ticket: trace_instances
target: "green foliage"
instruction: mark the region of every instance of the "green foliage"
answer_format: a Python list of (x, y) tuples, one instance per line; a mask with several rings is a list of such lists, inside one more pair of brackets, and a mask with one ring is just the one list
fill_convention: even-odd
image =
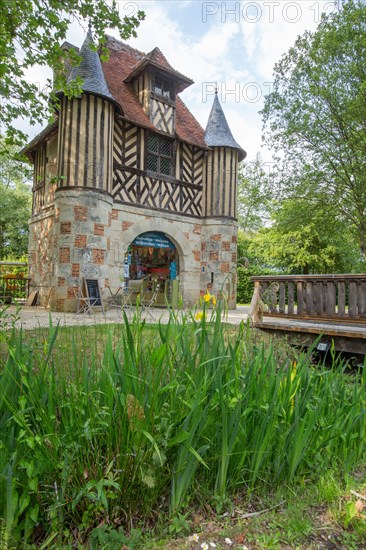
[[(102, 0), (49, 0), (42, 2), (35, 0), (0, 0), (0, 95), (2, 99), (2, 107), (0, 111), (0, 125), (6, 137), (6, 145), (24, 143), (26, 136), (14, 127), (14, 121), (19, 117), (27, 118), (32, 126), (37, 122), (43, 122), (48, 113), (52, 113), (52, 104), (48, 103), (53, 84), (49, 80), (45, 89), (39, 89), (39, 85), (28, 82), (25, 75), (28, 70), (36, 65), (47, 65), (54, 69), (56, 74), (55, 89), (62, 90), (69, 95), (78, 95), (82, 82), (67, 83), (62, 71), (63, 59), (67, 59), (73, 64), (80, 62), (80, 58), (72, 49), (65, 55), (61, 48), (71, 22), (75, 20), (85, 24), (85, 20), (90, 22), (98, 45), (103, 46), (105, 42), (105, 31), (109, 28), (116, 28), (123, 40), (136, 35), (136, 28), (144, 17), (143, 12), (139, 11), (131, 15), (123, 14), (124, 6)], [(104, 48), (102, 54), (105, 59), (108, 53)], [(56, 97), (51, 93), (52, 100), (56, 102)], [(20, 47), (23, 55), (18, 54)]]
[(250, 233), (257, 230), (262, 227), (269, 215), (269, 208), (273, 194), (270, 175), (268, 171), (269, 167), (264, 164), (258, 153), (254, 161), (245, 163), (241, 166), (239, 173), (238, 186), (238, 217), (240, 229), (246, 233)]
[(0, 181), (0, 201), (1, 205), (0, 214), (0, 259), (4, 260), (10, 256), (14, 258), (18, 259), (27, 253), (29, 232), (28, 225), (28, 221), (30, 216), (32, 195), (28, 185), (21, 182), (17, 182), (7, 187)]
[(366, 188), (364, 182), (366, 159), (364, 153), (366, 146), (366, 132), (364, 114), (366, 107), (365, 85), (366, 79), (366, 8), (364, 0), (345, 0), (338, 3), (333, 13), (323, 17), (317, 30), (313, 33), (307, 32), (298, 38), (293, 46), (276, 65), (274, 71), (275, 77), (273, 91), (267, 96), (263, 112), (267, 143), (277, 151), (282, 159), (282, 170), (280, 178), (285, 196), (295, 198), (300, 195), (304, 184), (307, 191), (306, 195), (323, 203), (323, 214), (328, 208), (339, 213), (345, 226), (352, 231), (365, 258), (366, 254)]
[(348, 224), (340, 218), (335, 207), (327, 206), (314, 198), (293, 197), (281, 201), (273, 211), (272, 218), (273, 224), (269, 227), (263, 228), (251, 239), (249, 250), (255, 251), (264, 261), (280, 270), (292, 273), (342, 273), (362, 271), (366, 265), (359, 250)]
[(267, 268), (263, 268), (257, 265), (253, 265), (253, 266), (249, 264), (249, 266), (245, 268), (241, 267), (238, 267), (237, 272), (238, 281), (237, 284), (237, 302), (241, 304), (247, 304), (251, 302), (252, 297), (254, 289), (254, 284), (251, 280), (251, 277), (261, 275), (269, 275), (273, 274), (273, 270)]
[(284, 353), (275, 354), (275, 349), (253, 346), (247, 326), (243, 325), (233, 334), (221, 321), (220, 310), (208, 309), (205, 304), (201, 320), (197, 321), (193, 313), (178, 315), (172, 312), (169, 322), (151, 331), (138, 318), (115, 329), (106, 328), (103, 349), (98, 344), (98, 327), (92, 328), (86, 340), (80, 327), (72, 327), (60, 349), (60, 328), (50, 325), (47, 336), (29, 338), (8, 326), (0, 351), (0, 513), (5, 521), (3, 539), (13, 544), (51, 543), (57, 547), (84, 543), (91, 533), (94, 544), (129, 544), (122, 537), (135, 538), (130, 529), (130, 518), (152, 518), (156, 512), (170, 514), (175, 532), (188, 526), (184, 509), (203, 494), (221, 511), (239, 487), (256, 488), (268, 483), (272, 486), (315, 480), (332, 469), (346, 473), (365, 460), (366, 423), (365, 374), (346, 378), (343, 364), (334, 364), (332, 370), (311, 367), (310, 356), (299, 354), (296, 367)]
[(92, 530), (90, 535), (89, 542), (91, 550), (99, 550), (102, 548), (104, 550), (128, 547), (131, 550), (141, 548), (141, 531), (137, 529), (132, 529), (129, 535), (125, 534), (124, 530), (121, 526), (119, 529), (113, 529), (111, 526), (103, 525)]

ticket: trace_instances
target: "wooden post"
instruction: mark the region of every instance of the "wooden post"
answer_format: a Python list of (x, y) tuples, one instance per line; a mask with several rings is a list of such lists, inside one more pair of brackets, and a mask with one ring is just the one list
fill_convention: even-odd
[(327, 291), (326, 294), (326, 311), (327, 315), (332, 316), (336, 315), (335, 314), (335, 310), (336, 298), (335, 285), (333, 281), (328, 281), (326, 284)]
[(284, 282), (281, 282), (279, 286), (279, 312), (280, 314), (284, 314), (286, 311), (285, 312), (286, 306), (286, 286)]
[(349, 316), (351, 318), (353, 318), (357, 316), (357, 283), (355, 282), (350, 282), (349, 285), (349, 297), (348, 295), (349, 301), (348, 299)]
[(303, 311), (303, 283), (302, 281), (298, 281), (297, 284), (297, 313), (298, 315), (302, 315)]
[(346, 292), (345, 283), (344, 281), (340, 281), (339, 283), (338, 281), (338, 317), (342, 318), (346, 317), (345, 316)]
[(288, 313), (289, 315), (293, 315), (294, 313), (294, 284), (293, 282), (289, 282), (288, 285)]

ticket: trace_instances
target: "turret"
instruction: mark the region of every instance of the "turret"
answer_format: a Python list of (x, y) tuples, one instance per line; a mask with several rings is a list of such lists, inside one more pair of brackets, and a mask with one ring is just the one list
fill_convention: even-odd
[(72, 69), (68, 78), (69, 83), (79, 77), (83, 80), (82, 93), (79, 97), (70, 98), (60, 92), (60, 106), (59, 119), (57, 189), (55, 195), (55, 231), (57, 260), (55, 274), (55, 291), (51, 299), (51, 308), (59, 310), (75, 310), (76, 306), (75, 292), (79, 285), (80, 277), (97, 278), (103, 287), (108, 282), (108, 259), (110, 247), (111, 215), (113, 201), (111, 195), (112, 188), (113, 138), (115, 110), (120, 108), (108, 88), (103, 72), (99, 56), (94, 46), (90, 29), (80, 50), (81, 63)]
[(206, 242), (203, 245), (206, 260), (201, 277), (201, 284), (204, 289), (212, 292), (219, 297), (223, 295), (227, 301), (229, 308), (236, 308), (236, 274), (237, 252), (237, 185), (238, 163), (245, 158), (246, 153), (238, 144), (233, 137), (218, 99), (216, 91), (205, 133), (205, 140), (210, 149), (206, 158), (206, 179), (204, 189), (203, 211), (206, 218), (205, 229), (203, 233)]
[(208, 217), (221, 217), (237, 219), (237, 185), (238, 163), (246, 157), (246, 153), (234, 139), (219, 101), (216, 90), (205, 133), (205, 140), (207, 144), (212, 150), (208, 153), (206, 161), (206, 176), (207, 180), (205, 200), (205, 215)]

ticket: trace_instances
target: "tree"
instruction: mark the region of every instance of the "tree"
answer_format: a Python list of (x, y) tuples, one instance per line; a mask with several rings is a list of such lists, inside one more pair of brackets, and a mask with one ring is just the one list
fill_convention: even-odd
[(31, 208), (32, 196), (30, 184), (30, 170), (28, 166), (20, 163), (12, 158), (11, 154), (2, 158), (0, 174), (0, 260), (11, 257), (17, 260), (27, 253), (28, 239), (29, 234), (28, 223), (31, 212)]
[(49, 65), (54, 71), (55, 76), (54, 89), (63, 91), (69, 95), (77, 95), (80, 91), (82, 82), (67, 83), (62, 68), (64, 59), (74, 65), (81, 61), (75, 50), (71, 49), (66, 53), (61, 49), (61, 44), (65, 40), (68, 28), (73, 20), (81, 22), (88, 20), (94, 33), (95, 40), (102, 49), (102, 56), (105, 60), (109, 52), (104, 48), (106, 28), (117, 28), (123, 40), (136, 35), (135, 29), (144, 17), (143, 12), (138, 11), (130, 16), (125, 15), (121, 20), (118, 7), (123, 10), (122, 4), (105, 0), (0, 0), (0, 96), (1, 100), (0, 119), (0, 131), (5, 137), (2, 150), (6, 152), (7, 146), (14, 144), (23, 145), (26, 138), (25, 134), (14, 127), (14, 121), (19, 117), (28, 119), (31, 125), (37, 122), (43, 122), (47, 113), (51, 113), (57, 99), (52, 90), (52, 84), (49, 80), (45, 89), (38, 89), (37, 84), (28, 82), (25, 77), (26, 71), (35, 65)]
[(306, 173), (308, 197), (318, 198), (329, 206), (343, 222), (348, 232), (357, 235), (359, 246), (366, 260), (366, 117), (366, 8), (364, 0), (345, 0), (337, 4), (337, 10), (332, 14), (323, 17), (317, 30), (313, 33), (307, 32), (297, 39), (294, 46), (281, 59), (274, 69), (275, 78), (273, 92), (267, 96), (262, 114), (265, 127), (266, 142), (283, 158), (282, 184), (285, 194), (295, 199)]
[(273, 210), (271, 226), (261, 229), (252, 239), (249, 247), (251, 251), (256, 253), (270, 266), (283, 271), (293, 273), (339, 273), (357, 271), (365, 267), (362, 263), (362, 256), (350, 229), (337, 213), (336, 209), (329, 206), (327, 208), (316, 198), (312, 200), (306, 197), (296, 197), (282, 200)]
[(269, 206), (272, 196), (272, 191), (270, 181), (270, 175), (268, 169), (268, 165), (266, 166), (258, 153), (254, 161), (245, 163), (239, 172), (238, 185), (238, 216), (239, 226), (244, 232), (249, 234), (258, 230), (269, 219)]

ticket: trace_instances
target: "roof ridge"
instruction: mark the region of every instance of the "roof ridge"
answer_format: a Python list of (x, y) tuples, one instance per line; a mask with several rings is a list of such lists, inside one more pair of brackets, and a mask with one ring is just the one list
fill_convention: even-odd
[(105, 35), (107, 40), (107, 47), (109, 47), (109, 42), (124, 46), (124, 47), (132, 52), (134, 52), (145, 57), (146, 53), (143, 51), (133, 47), (128, 44), (128, 43), (118, 39), (110, 35)]

